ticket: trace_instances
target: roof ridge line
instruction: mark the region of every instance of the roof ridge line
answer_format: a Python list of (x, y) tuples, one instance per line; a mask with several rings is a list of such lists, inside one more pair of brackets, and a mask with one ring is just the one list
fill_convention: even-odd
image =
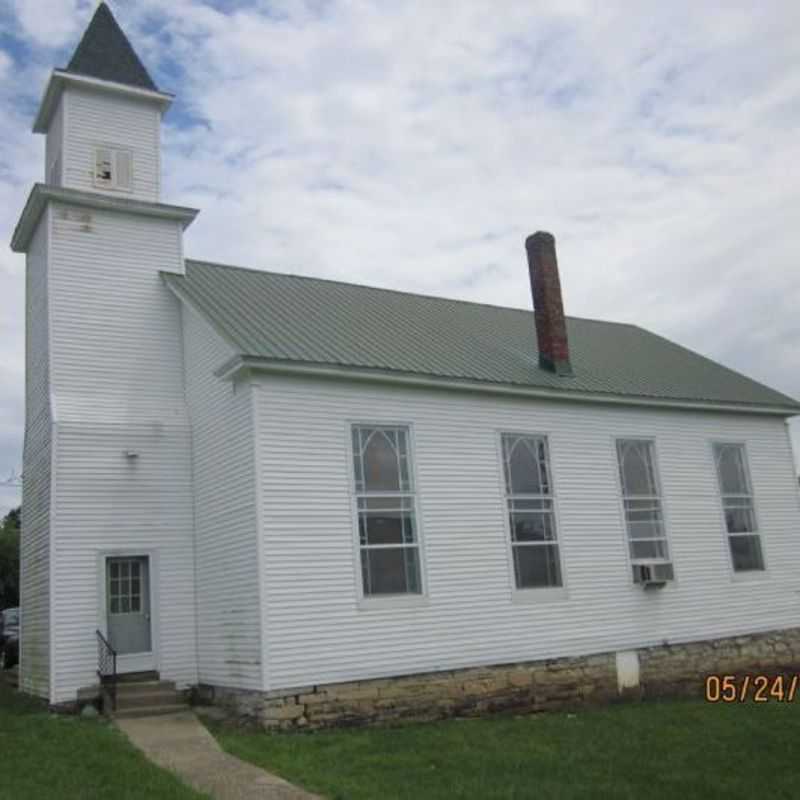
[[(443, 301), (528, 314), (534, 314), (533, 310), (482, 302), (401, 290), (329, 278), (248, 267), (200, 259), (186, 258), (185, 262), (205, 265), (216, 268), (236, 270), (255, 273), (261, 273), (301, 280), (324, 282), (351, 287), (439, 301)], [(565, 318), (608, 325), (634, 327), (640, 327), (634, 323), (624, 322), (572, 315), (567, 314)]]

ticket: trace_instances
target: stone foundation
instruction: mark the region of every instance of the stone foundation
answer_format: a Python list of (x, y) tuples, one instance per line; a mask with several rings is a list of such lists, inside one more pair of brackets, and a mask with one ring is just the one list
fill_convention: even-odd
[(200, 685), (197, 698), (225, 708), (239, 724), (254, 724), (267, 729), (297, 729), (395, 722), (403, 720), (430, 720), (456, 716), (477, 716), (500, 712), (524, 713), (584, 707), (634, 697), (703, 696), (705, 678), (709, 673), (728, 674), (795, 672), (800, 668), (800, 628), (693, 643), (655, 646), (631, 651), (485, 667), (259, 692)]

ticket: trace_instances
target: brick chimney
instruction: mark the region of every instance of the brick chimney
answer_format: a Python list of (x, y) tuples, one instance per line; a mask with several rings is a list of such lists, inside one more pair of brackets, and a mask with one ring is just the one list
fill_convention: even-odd
[(535, 322), (539, 353), (539, 363), (542, 368), (563, 376), (573, 376), (569, 355), (569, 351), (555, 246), (555, 239), (552, 234), (540, 231), (526, 238), (526, 247), (535, 315)]

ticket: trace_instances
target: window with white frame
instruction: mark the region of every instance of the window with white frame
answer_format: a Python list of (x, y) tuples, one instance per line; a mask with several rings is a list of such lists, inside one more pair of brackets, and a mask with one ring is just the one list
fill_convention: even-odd
[(419, 543), (416, 526), (415, 499), (408, 427), (353, 425), (352, 430), (355, 493), (363, 593), (365, 597), (385, 595), (418, 594), (422, 593)]
[(625, 518), (632, 565), (655, 562), (667, 564), (669, 560), (669, 551), (665, 527), (659, 481), (655, 464), (655, 450), (653, 441), (646, 439), (619, 439), (616, 444)]
[(758, 531), (755, 514), (753, 496), (744, 445), (736, 443), (714, 443), (713, 448), (717, 474), (733, 567), (735, 571), (751, 571), (764, 569), (760, 538)]
[(95, 148), (95, 158), (93, 178), (95, 187), (123, 190), (128, 191), (132, 190), (132, 154), (130, 150), (102, 146)]
[(561, 569), (546, 437), (520, 434), (502, 433), (502, 451), (516, 589), (558, 587), (562, 585)]

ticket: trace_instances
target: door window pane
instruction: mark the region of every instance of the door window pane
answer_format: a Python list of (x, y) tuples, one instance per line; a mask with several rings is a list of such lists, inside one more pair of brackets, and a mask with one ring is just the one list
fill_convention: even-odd
[(109, 614), (141, 613), (142, 608), (142, 593), (143, 583), (141, 579), (141, 564), (138, 560), (124, 559), (114, 559), (108, 563), (108, 596)]

